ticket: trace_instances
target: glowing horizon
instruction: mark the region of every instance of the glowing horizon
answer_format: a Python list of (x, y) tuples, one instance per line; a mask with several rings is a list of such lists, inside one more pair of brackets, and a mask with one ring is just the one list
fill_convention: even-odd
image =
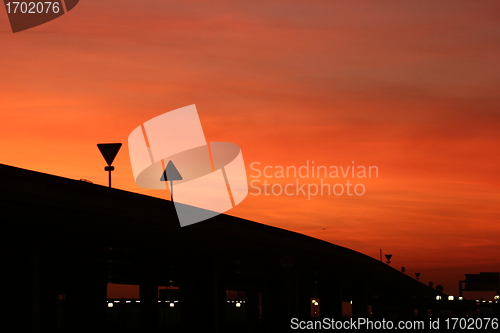
[[(125, 0), (116, 5), (96, 0), (87, 0), (66, 15), (39, 27), (12, 34), (5, 11), (0, 10), (0, 32), (2, 40), (1, 112), (0, 163), (75, 179), (85, 178), (102, 185), (108, 184), (104, 161), (95, 144), (121, 141), (124, 145), (114, 161), (113, 188), (169, 199), (167, 190), (143, 190), (134, 184), (126, 140), (130, 132), (142, 123), (167, 111), (195, 103), (208, 141), (234, 142), (241, 147), (248, 175), (252, 175), (250, 165), (299, 167), (309, 160), (323, 166), (376, 165), (379, 177), (363, 179), (367, 192), (360, 196), (322, 196), (250, 195), (228, 214), (302, 233), (378, 258), (380, 248), (394, 255), (392, 267), (405, 266), (408, 276), (421, 271), (420, 281), (445, 285), (445, 291), (457, 295), (458, 282), (466, 274), (500, 269), (500, 173), (499, 164), (500, 85), (498, 1), (475, 3), (460, 1), (425, 4), (415, 1), (395, 4), (389, 1), (336, 3), (272, 2), (249, 4), (245, 2), (158, 2), (142, 3)], [(271, 178), (272, 183), (287, 185), (293, 177)]]

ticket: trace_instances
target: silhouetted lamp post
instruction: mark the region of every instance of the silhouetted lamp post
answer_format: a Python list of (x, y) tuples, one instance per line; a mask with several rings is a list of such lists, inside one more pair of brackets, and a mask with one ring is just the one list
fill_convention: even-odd
[(109, 186), (111, 189), (111, 173), (114, 169), (115, 168), (111, 165), (115, 158), (122, 145), (122, 143), (108, 143), (104, 144), (97, 144), (97, 146), (103, 156), (105, 160), (108, 165), (104, 168), (104, 170), (109, 172)]

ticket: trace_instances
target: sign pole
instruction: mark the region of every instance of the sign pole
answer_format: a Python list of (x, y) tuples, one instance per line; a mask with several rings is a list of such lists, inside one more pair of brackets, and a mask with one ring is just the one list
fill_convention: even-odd
[(171, 201), (173, 201), (173, 182), (174, 181), (170, 180), (170, 185), (171, 197)]
[(173, 201), (173, 181), (176, 181), (184, 179), (183, 178), (175, 166), (172, 161), (169, 161), (166, 168), (165, 169), (162, 174), (160, 181), (168, 181), (170, 185), (171, 199), (172, 203)]
[(114, 169), (114, 167), (112, 166), (106, 166), (105, 169), (105, 171), (108, 171), (108, 183), (110, 188), (112, 187), (111, 184), (111, 173)]

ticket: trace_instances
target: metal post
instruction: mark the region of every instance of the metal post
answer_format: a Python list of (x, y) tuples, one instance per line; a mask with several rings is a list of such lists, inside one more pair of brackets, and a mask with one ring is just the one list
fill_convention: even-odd
[(172, 203), (173, 201), (173, 182), (171, 179), (170, 184), (171, 198)]
[(114, 167), (112, 166), (106, 166), (104, 169), (109, 172), (108, 179), (110, 189), (111, 187), (111, 173), (114, 169)]

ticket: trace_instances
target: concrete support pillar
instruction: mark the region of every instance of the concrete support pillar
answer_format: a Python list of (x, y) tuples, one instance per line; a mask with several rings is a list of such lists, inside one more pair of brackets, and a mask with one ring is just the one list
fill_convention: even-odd
[(225, 328), (225, 309), (226, 305), (225, 288), (223, 281), (219, 275), (218, 269), (214, 261), (210, 260), (199, 260), (195, 262), (191, 261), (182, 267), (182, 275), (180, 281), (180, 311), (182, 326), (186, 328), (186, 332), (222, 332)]
[(33, 297), (34, 293), (31, 276), (33, 274), (31, 262), (31, 249), (27, 248), (21, 244), (16, 245), (3, 243), (2, 246), (2, 274), (0, 274), (0, 280), (2, 287), (2, 298), (0, 315), (3, 327), (11, 327), (11, 331), (24, 332), (36, 331), (38, 322), (34, 321), (33, 314)]
[(308, 297), (302, 292), (307, 288), (301, 288), (301, 282), (289, 268), (278, 268), (277, 270), (269, 274), (268, 287), (263, 293), (263, 319), (266, 327), (270, 327), (271, 331), (282, 331), (287, 330), (290, 326), (290, 322), (293, 317), (300, 317), (302, 312), (300, 306), (302, 302), (299, 301)]
[(14, 327), (15, 331), (38, 332), (55, 331), (57, 327), (57, 295), (54, 268), (46, 251), (39, 244), (31, 243), (29, 244), (12, 244), (13, 247), (3, 244), (11, 250), (4, 252), (12, 255), (2, 256), (2, 272), (0, 276), (2, 288), (2, 302), (0, 311), (3, 325)]
[(107, 308), (106, 299), (107, 285), (106, 281), (95, 276), (91, 276), (83, 273), (79, 276), (74, 276), (71, 285), (68, 287), (66, 297), (66, 329), (70, 332), (105, 332), (106, 324), (106, 312)]
[(339, 283), (333, 280), (329, 284), (325, 286), (323, 284), (320, 300), (321, 318), (329, 318), (340, 319), (342, 316), (342, 306), (341, 291)]
[(353, 295), (352, 300), (352, 313), (354, 318), (368, 318), (368, 308), (367, 295), (366, 286), (363, 284), (358, 282), (353, 285), (352, 294)]
[(32, 268), (33, 268), (32, 282), (33, 288), (38, 290), (37, 295), (37, 302), (34, 306), (34, 313), (36, 318), (39, 322), (40, 332), (57, 331), (57, 315), (58, 297), (57, 284), (59, 283), (57, 274), (59, 262), (52, 258), (58, 258), (48, 251), (40, 249), (35, 256)]
[(386, 305), (385, 292), (381, 291), (377, 291), (375, 296), (372, 296), (371, 300), (372, 310), (372, 318), (375, 319), (380, 320), (384, 318), (386, 318), (387, 314), (386, 313)]
[(282, 305), (286, 296), (282, 287), (279, 281), (276, 281), (277, 278), (272, 274), (268, 283), (268, 289), (263, 292), (263, 316), (266, 323), (266, 326), (273, 327), (282, 320), (285, 320), (286, 312)]
[(258, 292), (252, 289), (246, 289), (245, 292), (245, 315), (247, 327), (258, 327), (259, 316), (258, 301)]
[(141, 331), (146, 333), (153, 332), (158, 329), (158, 286), (156, 283), (148, 281), (140, 284), (140, 323)]

